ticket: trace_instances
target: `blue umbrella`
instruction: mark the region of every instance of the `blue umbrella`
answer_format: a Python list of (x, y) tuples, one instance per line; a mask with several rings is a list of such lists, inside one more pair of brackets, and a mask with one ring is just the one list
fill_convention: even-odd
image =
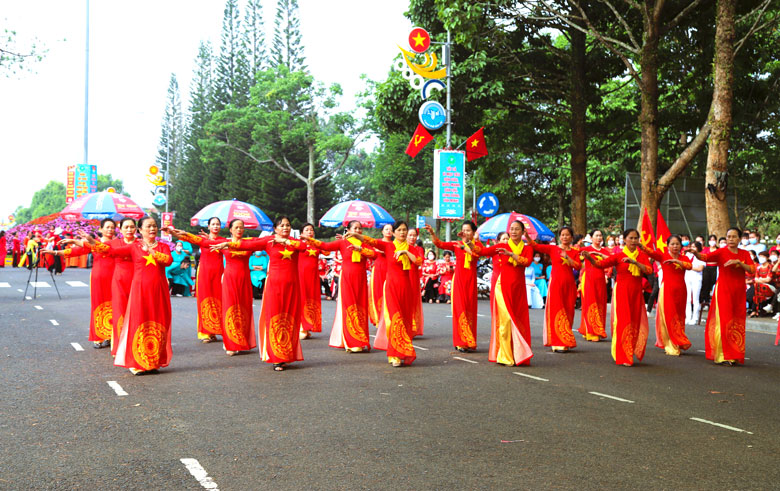
[(78, 198), (65, 207), (59, 214), (67, 220), (92, 219), (98, 219), (111, 218), (117, 216), (138, 219), (142, 218), (145, 214), (139, 205), (129, 198), (120, 194), (107, 192), (103, 192), (91, 193)]
[(512, 212), (497, 215), (489, 219), (478, 228), (477, 232), (480, 238), (490, 239), (494, 239), (502, 232), (507, 232), (511, 223), (517, 220), (521, 221), (524, 225), (530, 237), (535, 240), (544, 242), (552, 240), (556, 237), (549, 228), (536, 218), (518, 213)]
[(357, 220), (365, 227), (381, 228), (387, 224), (391, 224), (395, 222), (394, 218), (383, 208), (375, 203), (358, 200), (354, 200), (340, 203), (334, 206), (323, 215), (319, 222), (320, 226), (332, 227), (347, 226), (350, 221)]
[(190, 222), (191, 226), (197, 226), (206, 227), (210, 218), (214, 217), (219, 218), (223, 227), (227, 226), (232, 219), (241, 219), (244, 223), (246, 229), (258, 230), (261, 229), (269, 232), (273, 231), (273, 223), (270, 219), (264, 212), (254, 205), (233, 199), (211, 203), (200, 210), (192, 217)]

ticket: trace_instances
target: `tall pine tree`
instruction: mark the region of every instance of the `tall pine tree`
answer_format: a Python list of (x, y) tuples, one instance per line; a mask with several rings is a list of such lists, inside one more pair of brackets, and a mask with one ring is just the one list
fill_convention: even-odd
[(241, 33), (240, 16), (237, 0), (227, 0), (224, 11), (221, 38), (220, 53), (216, 68), (216, 76), (214, 92), (214, 101), (215, 109), (220, 110), (231, 104), (239, 108), (248, 102), (249, 94), (249, 70), (247, 57), (245, 52)]
[(266, 54), (264, 27), (262, 12), (262, 5), (260, 0), (248, 0), (243, 27), (243, 33), (248, 65), (248, 70), (250, 78), (250, 85), (254, 85), (256, 73), (262, 69), (266, 62), (265, 58)]
[(176, 220), (179, 227), (189, 223), (189, 219), (204, 205), (218, 199), (218, 194), (214, 188), (204, 184), (211, 182), (220, 182), (222, 176), (218, 175), (215, 180), (209, 173), (220, 173), (218, 166), (204, 167), (202, 149), (197, 141), (206, 137), (205, 126), (210, 119), (213, 112), (213, 55), (210, 43), (202, 42), (199, 47), (190, 90), (187, 124), (184, 141), (184, 159), (177, 176), (177, 185), (171, 189), (171, 208), (177, 212)]
[(175, 74), (171, 74), (167, 95), (167, 101), (161, 129), (161, 133), (156, 162), (157, 166), (168, 171), (168, 182), (170, 187), (174, 187), (183, 161), (184, 137), (184, 129), (180, 98), (179, 87)]
[(298, 0), (277, 0), (277, 7), (274, 28), (273, 43), (271, 49), (271, 65), (275, 67), (283, 64), (290, 72), (307, 71), (301, 38), (300, 25), (298, 14)]

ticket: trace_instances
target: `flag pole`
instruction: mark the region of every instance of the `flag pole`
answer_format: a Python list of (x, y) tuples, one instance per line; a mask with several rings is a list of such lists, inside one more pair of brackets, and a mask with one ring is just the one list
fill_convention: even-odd
[[(451, 130), (452, 121), (451, 118), (451, 84), (452, 72), (451, 67), (452, 63), (451, 40), (451, 32), (448, 28), (447, 33), (446, 49), (447, 55), (444, 60), (446, 64), (446, 127), (446, 149), (452, 149)], [(450, 221), (446, 221), (445, 237), (447, 242), (451, 240), (451, 225)]]

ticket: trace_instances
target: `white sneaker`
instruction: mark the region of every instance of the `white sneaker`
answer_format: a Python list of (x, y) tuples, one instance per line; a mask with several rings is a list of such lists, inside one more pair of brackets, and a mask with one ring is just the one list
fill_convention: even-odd
[(771, 318), (774, 320), (780, 320), (780, 313), (778, 313), (776, 314)]
[(772, 312), (772, 305), (770, 304), (766, 306), (763, 309), (765, 312), (770, 313)]

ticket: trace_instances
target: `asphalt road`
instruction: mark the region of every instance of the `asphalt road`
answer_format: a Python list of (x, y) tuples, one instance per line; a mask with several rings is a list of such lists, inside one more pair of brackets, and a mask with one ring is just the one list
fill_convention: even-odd
[[(445, 305), (425, 305), (425, 336), (415, 339), (418, 356), (411, 368), (391, 369), (383, 352), (349, 354), (326, 346), (336, 302), (323, 301), (324, 332), (303, 343), (305, 361), (277, 374), (256, 353), (227, 358), (219, 343), (203, 345), (196, 340), (194, 298), (173, 298), (173, 361), (157, 375), (134, 376), (112, 364), (108, 349), (94, 350), (88, 340), (89, 288), (71, 282), (89, 283), (88, 271), (70, 269), (56, 279), (63, 299), (51, 287), (38, 289), (38, 298), (21, 301), (28, 271), (0, 269), (0, 381), (0, 489), (450, 489), (705, 489), (777, 489), (780, 485), (780, 410), (780, 349), (768, 333), (747, 332), (747, 364), (739, 367), (719, 367), (704, 359), (703, 327), (687, 329), (694, 346), (682, 358), (669, 357), (651, 345), (642, 364), (629, 368), (614, 365), (608, 342), (580, 344), (572, 354), (552, 354), (541, 346), (541, 311), (531, 311), (534, 355), (531, 367), (502, 367), (488, 362), (489, 304), (480, 301), (478, 353), (462, 354), (452, 350), (450, 309)], [(48, 273), (38, 279), (52, 285)]]

